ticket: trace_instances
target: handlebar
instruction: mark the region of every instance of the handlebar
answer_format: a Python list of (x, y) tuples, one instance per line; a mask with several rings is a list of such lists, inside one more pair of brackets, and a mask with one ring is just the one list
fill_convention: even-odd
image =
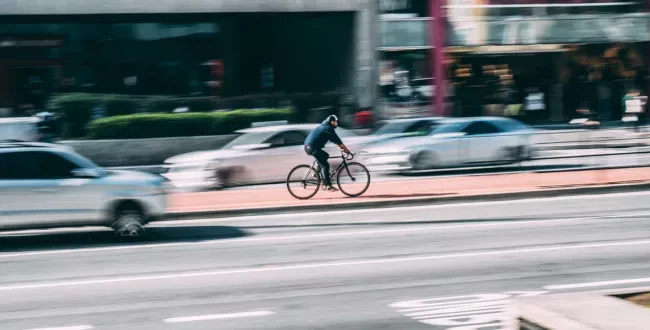
[(356, 154), (352, 151), (349, 153), (347, 153), (342, 150), (341, 149), (341, 154), (343, 159), (348, 160), (348, 161), (354, 159), (354, 158)]

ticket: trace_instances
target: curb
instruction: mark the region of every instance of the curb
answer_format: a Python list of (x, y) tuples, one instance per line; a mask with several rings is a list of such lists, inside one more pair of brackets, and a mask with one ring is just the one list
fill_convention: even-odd
[(205, 217), (218, 218), (237, 216), (266, 215), (288, 213), (299, 211), (334, 211), (373, 208), (377, 209), (400, 206), (414, 206), (426, 204), (431, 205), (488, 201), (498, 201), (528, 198), (562, 197), (589, 194), (603, 194), (632, 192), (650, 189), (650, 182), (643, 183), (599, 185), (570, 188), (562, 188), (528, 191), (519, 191), (502, 193), (475, 195), (414, 198), (407, 198), (362, 202), (357, 202), (303, 205), (268, 207), (245, 209), (199, 211), (193, 212), (169, 212), (164, 220), (174, 220), (193, 219)]

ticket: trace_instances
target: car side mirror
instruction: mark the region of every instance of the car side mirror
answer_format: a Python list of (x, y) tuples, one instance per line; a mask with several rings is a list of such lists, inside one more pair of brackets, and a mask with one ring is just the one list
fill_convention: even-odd
[(102, 177), (102, 173), (99, 171), (95, 169), (87, 168), (80, 168), (78, 169), (74, 169), (72, 172), (72, 176), (76, 178), (84, 178), (91, 179), (98, 178)]

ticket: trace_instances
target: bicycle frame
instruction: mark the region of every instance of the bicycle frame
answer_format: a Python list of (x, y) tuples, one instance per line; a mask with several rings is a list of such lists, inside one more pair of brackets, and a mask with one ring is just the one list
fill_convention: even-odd
[[(334, 157), (330, 157), (330, 159), (342, 159), (342, 163), (340, 163), (336, 170), (328, 174), (330, 177), (330, 181), (334, 179), (335, 175), (336, 175), (344, 168), (352, 180), (352, 181), (356, 181), (356, 180), (351, 174), (349, 171), (348, 165), (347, 158), (344, 154), (340, 156)], [(317, 160), (315, 160), (312, 165), (312, 169), (316, 169), (320, 176), (321, 169), (319, 164)], [(309, 172), (308, 172), (306, 176), (307, 176), (311, 173)], [(302, 179), (306, 181), (306, 177)], [(351, 161), (354, 158), (350, 158)]]

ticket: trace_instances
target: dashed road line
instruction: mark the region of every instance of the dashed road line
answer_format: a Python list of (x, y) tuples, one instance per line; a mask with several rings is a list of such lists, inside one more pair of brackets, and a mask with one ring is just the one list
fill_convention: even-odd
[(90, 325), (79, 325), (75, 326), (57, 327), (44, 328), (40, 328), (30, 329), (31, 330), (85, 330), (94, 329), (94, 327)]
[(614, 280), (608, 281), (590, 282), (569, 284), (557, 285), (549, 285), (544, 287), (544, 289), (549, 290), (563, 290), (572, 289), (587, 288), (607, 286), (624, 285), (631, 284), (646, 283), (650, 283), (650, 278), (635, 278), (637, 279), (632, 279)]
[(264, 310), (259, 311), (254, 311), (233, 313), (221, 314), (203, 315), (183, 317), (168, 318), (163, 320), (164, 323), (173, 323), (192, 322), (199, 321), (214, 320), (233, 319), (238, 318), (257, 317), (273, 315), (275, 313), (270, 311)]
[(633, 241), (564, 245), (560, 245), (532, 248), (507, 249), (505, 250), (459, 253), (441, 254), (413, 257), (391, 258), (382, 258), (358, 261), (353, 261), (322, 263), (312, 263), (284, 266), (263, 267), (184, 273), (174, 273), (162, 275), (105, 278), (73, 281), (63, 281), (17, 284), (0, 286), (0, 291), (7, 291), (64, 287), (101, 284), (135, 282), (178, 279), (239, 274), (247, 274), (282, 271), (326, 268), (331, 267), (370, 265), (450, 259), (483, 257), (557, 251), (565, 251), (583, 249), (608, 248), (641, 245), (650, 245), (650, 240), (633, 240)]

